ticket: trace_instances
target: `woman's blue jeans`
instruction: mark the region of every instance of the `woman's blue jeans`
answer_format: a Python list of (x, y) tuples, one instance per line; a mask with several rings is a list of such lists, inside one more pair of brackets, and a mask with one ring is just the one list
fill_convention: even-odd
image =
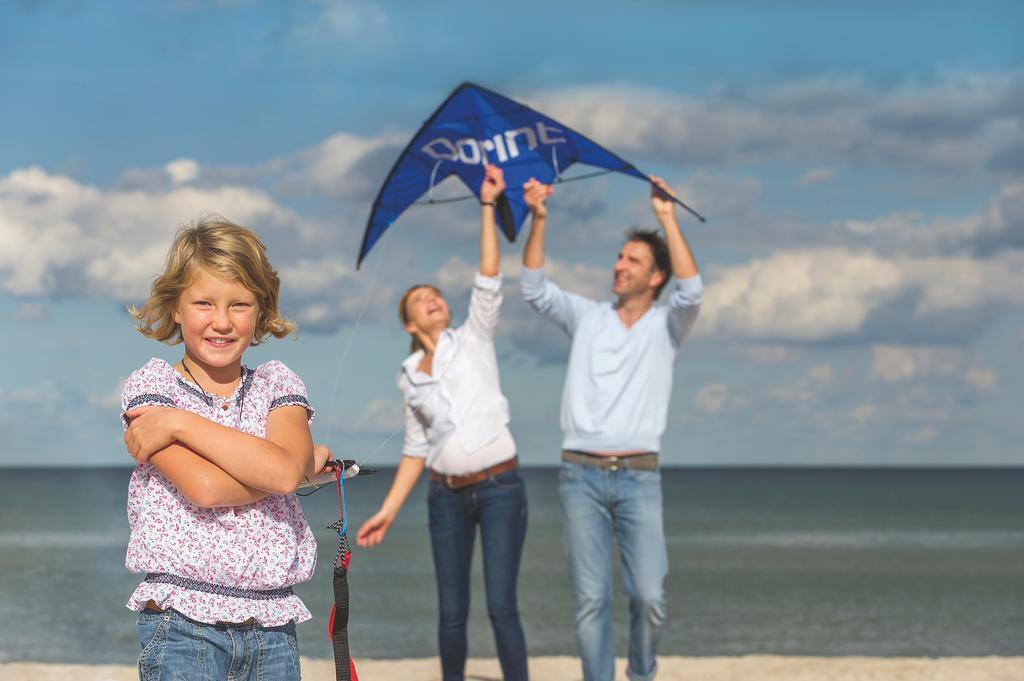
[(470, 600), (470, 571), (477, 525), (480, 529), (487, 608), (505, 681), (520, 681), (528, 678), (526, 645), (517, 607), (517, 579), (527, 526), (527, 506), (524, 482), (519, 468), (496, 475), (478, 484), (452, 491), (442, 483), (431, 481), (428, 498), (429, 522), (439, 598), (439, 643), (443, 681), (461, 681), (464, 677), (467, 654), (467, 623)]
[(142, 650), (139, 660), (140, 681), (158, 680), (163, 681), (215, 681), (229, 678), (241, 681), (299, 681), (300, 665), (294, 622), (275, 627), (263, 627), (256, 624), (213, 625), (192, 620), (173, 610), (162, 611), (142, 610), (138, 616), (138, 629)]

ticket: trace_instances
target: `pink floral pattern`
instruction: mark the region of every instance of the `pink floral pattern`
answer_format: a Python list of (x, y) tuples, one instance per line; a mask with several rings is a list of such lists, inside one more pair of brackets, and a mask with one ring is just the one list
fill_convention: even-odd
[[(127, 508), (131, 531), (125, 566), (133, 572), (164, 573), (212, 584), (259, 591), (284, 588), (310, 579), (316, 564), (317, 545), (295, 494), (270, 496), (252, 504), (237, 507), (201, 508), (188, 501), (153, 465), (143, 463), (135, 468), (129, 484)], [(122, 394), (122, 412), (145, 404), (183, 408), (222, 424), (263, 438), (269, 412), (278, 406), (306, 405), (311, 423), (315, 412), (309, 407), (303, 382), (281, 362), (270, 361), (253, 370), (243, 367), (243, 377), (232, 397), (210, 399), (192, 383), (182, 378), (167, 361), (154, 358), (128, 378)], [(138, 612), (149, 600), (201, 622), (242, 622), (252, 618), (264, 626), (277, 626), (292, 620), (302, 622), (312, 616), (296, 595), (270, 599), (239, 598), (199, 591), (172, 584), (144, 582), (137, 587), (126, 606)]]

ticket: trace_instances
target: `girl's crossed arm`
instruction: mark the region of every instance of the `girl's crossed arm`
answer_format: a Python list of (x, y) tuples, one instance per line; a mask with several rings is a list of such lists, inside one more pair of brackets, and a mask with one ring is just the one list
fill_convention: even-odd
[(268, 415), (265, 439), (221, 425), (186, 410), (152, 406), (138, 408), (125, 413), (131, 422), (124, 439), (128, 450), (138, 463), (150, 461), (187, 497), (202, 506), (217, 505), (238, 505), (251, 502), (270, 494), (287, 494), (293, 492), (305, 477), (319, 471), (330, 452), (317, 447), (319, 456), (315, 457), (305, 407), (296, 405), (277, 408)]

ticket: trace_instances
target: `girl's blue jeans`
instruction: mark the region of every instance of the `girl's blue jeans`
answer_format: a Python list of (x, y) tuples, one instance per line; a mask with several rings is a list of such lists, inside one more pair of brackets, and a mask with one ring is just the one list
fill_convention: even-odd
[(264, 627), (254, 624), (213, 625), (191, 620), (173, 610), (159, 611), (143, 610), (138, 615), (138, 628), (142, 650), (139, 660), (139, 672), (141, 681), (264, 681), (297, 681), (300, 677), (300, 665), (294, 622), (275, 627)]
[(467, 654), (467, 622), (470, 598), (470, 570), (477, 525), (480, 529), (487, 608), (505, 681), (522, 681), (528, 678), (526, 645), (517, 607), (517, 579), (527, 525), (527, 507), (524, 482), (519, 468), (496, 475), (473, 486), (452, 490), (440, 482), (431, 481), (428, 497), (429, 522), (439, 598), (439, 641), (443, 681), (463, 681)]

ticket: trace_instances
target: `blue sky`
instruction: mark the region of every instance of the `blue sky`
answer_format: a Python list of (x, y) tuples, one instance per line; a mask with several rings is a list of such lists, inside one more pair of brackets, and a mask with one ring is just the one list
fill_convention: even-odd
[[(151, 3), (14, 2), (0, 8), (0, 314), (5, 365), (0, 378), (0, 464), (124, 464), (115, 399), (123, 377), (154, 355), (174, 360), (181, 352), (135, 335), (123, 305), (141, 301), (176, 228), (206, 210), (221, 213), (263, 234), (282, 277), (286, 310), (301, 323), (301, 336), (252, 350), (251, 363), (279, 357), (303, 375), (319, 413), (313, 434), (347, 456), (394, 464), (400, 454), (399, 401), (393, 378), (407, 344), (393, 316), (398, 294), (414, 281), (439, 281), (459, 311), (464, 305), (475, 256), (476, 211), (468, 203), (409, 211), (355, 272), (355, 253), (373, 194), (395, 156), (419, 124), (458, 83), (469, 79), (529, 103), (671, 182), (710, 222), (683, 222), (708, 285), (703, 314), (678, 363), (663, 458), (676, 464), (1024, 464), (1022, 421), (1024, 332), (1024, 9), (1017, 3), (516, 3), (236, 2)], [(505, 244), (506, 300), (498, 347), (520, 455), (531, 464), (554, 463), (559, 442), (557, 414), (567, 343), (526, 309), (518, 295), (518, 245)], [(625, 226), (651, 224), (643, 186), (622, 176), (558, 186), (552, 205), (549, 275), (568, 288), (607, 297), (614, 251)]]

